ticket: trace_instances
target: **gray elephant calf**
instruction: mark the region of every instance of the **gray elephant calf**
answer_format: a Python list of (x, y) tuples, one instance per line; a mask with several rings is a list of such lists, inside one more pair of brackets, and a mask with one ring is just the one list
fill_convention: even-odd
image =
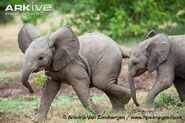
[(37, 121), (45, 120), (47, 116), (48, 111), (52, 101), (56, 95), (60, 88), (61, 82), (65, 82), (73, 87), (77, 95), (85, 108), (91, 104), (97, 113), (101, 113), (102, 111), (98, 106), (94, 104), (90, 97), (89, 88), (91, 87), (95, 87), (105, 92), (110, 99), (112, 106), (113, 110), (120, 110), (124, 109), (124, 104), (128, 103), (131, 97), (129, 90), (119, 86), (117, 84), (118, 77), (121, 69), (122, 62), (122, 58), (128, 57), (118, 46), (112, 39), (102, 34), (98, 33), (91, 33), (81, 36), (77, 38), (71, 29), (67, 26), (59, 29), (55, 32), (49, 35), (49, 37), (43, 37), (38, 29), (32, 25), (26, 23), (21, 29), (18, 36), (18, 40), (19, 46), (22, 52), (25, 53), (25, 63), (23, 68), (22, 77), (22, 82), (24, 86), (28, 88), (30, 93), (33, 93), (33, 89), (28, 82), (29, 75), (33, 72), (37, 72), (43, 70), (45, 70), (46, 75), (52, 77), (46, 83), (43, 88), (43, 92), (41, 97), (41, 101), (38, 113), (34, 120)]
[(142, 74), (146, 71), (150, 72), (157, 71), (157, 76), (156, 81), (152, 88), (148, 93), (147, 97), (146, 98), (146, 106), (144, 110), (149, 111), (155, 110), (154, 109), (154, 105), (153, 105), (155, 97), (162, 91), (168, 88), (172, 85), (172, 82), (174, 84), (177, 91), (181, 100), (181, 101), (185, 101), (185, 35), (169, 36), (163, 33), (158, 33), (154, 31), (151, 31), (146, 37), (145, 41), (142, 42), (137, 45), (132, 49), (130, 59), (129, 58), (128, 77), (129, 81), (131, 90), (131, 94), (134, 101), (137, 106), (139, 105), (136, 99), (136, 94), (133, 77), (134, 77), (138, 76)]

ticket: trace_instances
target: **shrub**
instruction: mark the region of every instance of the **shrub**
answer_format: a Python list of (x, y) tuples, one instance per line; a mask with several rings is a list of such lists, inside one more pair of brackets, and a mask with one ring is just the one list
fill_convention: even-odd
[(172, 96), (166, 93), (162, 92), (159, 96), (159, 98), (158, 96), (155, 102), (155, 106), (158, 107), (166, 107), (170, 105), (174, 105), (172, 106), (176, 105), (176, 101), (175, 97)]
[[(40, 0), (35, 0), (36, 4), (43, 3), (52, 4), (54, 8), (53, 12), (58, 11), (62, 16), (67, 13), (70, 13), (71, 17), (67, 22), (61, 22), (60, 26), (66, 24), (67, 24), (77, 29), (77, 33), (80, 34), (87, 33), (85, 32), (99, 31), (106, 34), (110, 36), (118, 42), (124, 42), (124, 38), (131, 37), (144, 37), (143, 35), (152, 29), (159, 31), (166, 31), (171, 34), (173, 33), (180, 34), (184, 33), (183, 25), (185, 24), (185, 10), (184, 8), (185, 4), (184, 0), (151, 0), (135, 0), (131, 1), (127, 0), (86, 0), (88, 1), (82, 0), (61, 0), (63, 1), (57, 0), (53, 1), (53, 0), (44, 1)], [(28, 23), (37, 24), (39, 20), (43, 21), (49, 16), (45, 15), (31, 15), (20, 15), (23, 22)], [(19, 0), (19, 1), (10, 0), (9, 3), (13, 4), (30, 3), (27, 1)], [(183, 27), (178, 32), (172, 31), (180, 25)], [(8, 21), (7, 16), (2, 16), (1, 22)], [(2, 9), (7, 1), (3, 0), (2, 5), (0, 2), (0, 7)], [(1, 11), (0, 15), (3, 13)]]
[[(79, 34), (86, 32), (89, 32), (93, 30), (97, 30), (105, 33), (109, 35), (115, 39), (118, 40), (122, 41), (124, 37), (133, 36), (139, 36), (147, 33), (150, 29), (160, 30), (160, 26), (165, 24), (169, 22), (181, 24), (185, 24), (184, 17), (185, 17), (185, 13), (184, 9), (185, 1), (179, 0), (177, 1), (179, 2), (172, 0), (166, 1), (144, 0), (146, 1), (140, 0), (128, 1), (118, 0), (110, 1), (104, 0), (98, 1), (100, 0), (83, 1), (85, 0), (76, 0), (75, 3), (73, 12), (75, 16), (71, 18), (71, 25), (76, 26), (79, 30)], [(168, 28), (170, 27), (165, 27)]]

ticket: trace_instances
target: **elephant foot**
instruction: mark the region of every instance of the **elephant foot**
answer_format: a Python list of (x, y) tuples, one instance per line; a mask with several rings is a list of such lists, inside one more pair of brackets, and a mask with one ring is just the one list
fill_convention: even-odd
[(121, 112), (119, 111), (124, 111), (125, 109), (125, 107), (123, 106), (119, 106), (121, 107), (113, 107), (111, 111), (112, 113)]
[(105, 113), (105, 109), (103, 107), (99, 106), (95, 106), (95, 111), (97, 115), (103, 115)]
[(47, 116), (41, 114), (37, 114), (32, 120), (35, 122), (39, 122), (46, 121), (47, 120)]

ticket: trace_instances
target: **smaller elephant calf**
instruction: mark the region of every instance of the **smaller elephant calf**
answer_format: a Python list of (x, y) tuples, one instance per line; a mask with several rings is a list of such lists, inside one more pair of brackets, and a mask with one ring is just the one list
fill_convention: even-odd
[(150, 72), (157, 71), (157, 76), (156, 81), (152, 88), (148, 93), (148, 94), (146, 98), (146, 108), (143, 110), (149, 111), (154, 110), (154, 100), (157, 95), (164, 90), (168, 88), (172, 85), (172, 82), (174, 84), (177, 91), (181, 100), (181, 101), (185, 101), (185, 35), (181, 35), (169, 36), (163, 33), (158, 33), (154, 31), (152, 31), (146, 36), (145, 40), (137, 45), (132, 49), (130, 59), (129, 58), (128, 77), (129, 81), (131, 90), (131, 94), (134, 101), (137, 106), (139, 105), (136, 99), (136, 94), (133, 77), (134, 77), (138, 76), (142, 74), (146, 71)]
[(124, 109), (124, 105), (127, 104), (131, 97), (129, 90), (118, 85), (117, 86), (118, 76), (119, 76), (122, 64), (122, 59), (129, 56), (124, 52), (119, 47), (112, 39), (105, 35), (100, 33), (91, 33), (83, 35), (77, 38), (70, 27), (66, 26), (57, 30), (58, 31), (54, 32), (47, 37), (42, 37), (39, 29), (34, 26), (30, 24), (25, 24), (21, 29), (18, 36), (18, 40), (19, 46), (22, 52), (25, 53), (25, 61), (22, 72), (22, 82), (25, 87), (28, 88), (30, 93), (33, 93), (33, 90), (31, 86), (28, 82), (29, 75), (33, 72), (37, 72), (45, 69), (45, 74), (51, 78), (46, 83), (43, 88), (40, 106), (37, 114), (34, 120), (37, 121), (45, 120), (47, 117), (47, 113), (49, 110), (50, 105), (60, 88), (61, 82), (67, 83), (73, 87), (82, 104), (86, 109), (90, 104), (97, 114), (103, 112), (98, 106), (94, 104), (90, 97), (89, 88), (91, 87), (95, 87), (105, 92), (110, 99), (112, 106), (113, 110), (120, 110)]

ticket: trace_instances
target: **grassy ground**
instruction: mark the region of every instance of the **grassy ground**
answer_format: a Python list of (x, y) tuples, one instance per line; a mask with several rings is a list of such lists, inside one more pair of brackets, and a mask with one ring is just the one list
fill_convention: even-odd
[[(107, 123), (108, 121), (109, 123), (116, 122), (124, 122), (122, 121), (133, 122), (138, 121), (138, 120), (142, 122), (151, 122), (149, 121), (157, 122), (161, 122), (161, 121), (165, 123), (170, 122), (180, 122), (184, 120), (185, 120), (185, 104), (183, 103), (179, 103), (179, 100), (177, 99), (177, 95), (174, 95), (175, 91), (174, 88), (170, 88), (172, 89), (167, 90), (158, 96), (155, 102), (155, 106), (158, 108), (153, 112), (143, 112), (138, 110), (130, 100), (129, 104), (126, 107), (126, 111), (116, 113), (112, 113), (110, 112), (111, 108), (110, 102), (108, 98), (104, 95), (100, 96), (93, 96), (92, 100), (94, 100), (96, 104), (98, 104), (102, 106), (106, 109), (105, 114), (102, 115), (106, 117), (110, 116), (114, 117), (112, 120), (108, 119), (98, 119), (98, 116), (96, 116), (96, 119), (73, 119), (76, 116), (88, 116), (88, 115), (94, 118), (92, 114), (84, 109), (79, 100), (76, 96), (71, 97), (69, 96), (64, 96), (58, 95), (55, 99), (50, 110), (47, 123), (60, 122), (78, 122), (76, 123), (88, 122), (92, 123), (97, 122)], [(36, 112), (37, 109), (39, 104), (39, 100), (37, 96), (23, 96), (25, 97), (14, 99), (5, 99), (0, 102), (0, 122), (4, 123), (7, 122), (17, 122), (21, 123), (30, 122), (30, 121)], [(139, 91), (138, 96), (138, 98), (141, 104), (141, 107), (143, 107), (146, 94), (146, 92), (144, 91)], [(157, 118), (155, 120), (151, 119), (149, 119), (153, 117)], [(70, 117), (73, 117), (72, 120)], [(160, 118), (162, 119), (157, 119)]]

